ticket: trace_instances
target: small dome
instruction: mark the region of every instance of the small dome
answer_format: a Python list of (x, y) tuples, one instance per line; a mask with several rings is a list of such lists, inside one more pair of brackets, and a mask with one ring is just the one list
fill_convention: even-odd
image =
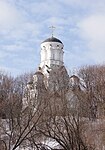
[(79, 78), (75, 75), (73, 75), (69, 78), (72, 79), (73, 78), (79, 80)]
[(34, 75), (43, 75), (43, 73), (39, 71), (37, 71), (37, 73), (36, 71)]
[(63, 44), (60, 40), (52, 36), (52, 37), (47, 39), (42, 42), (42, 43), (49, 42), (57, 42)]

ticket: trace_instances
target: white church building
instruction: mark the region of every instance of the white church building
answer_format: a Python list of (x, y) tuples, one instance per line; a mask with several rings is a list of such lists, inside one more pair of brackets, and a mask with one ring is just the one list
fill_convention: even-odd
[[(41, 61), (39, 66), (38, 69), (33, 76), (33, 78), (31, 82), (30, 80), (27, 84), (25, 92), (25, 95), (23, 99), (23, 106), (25, 107), (29, 107), (30, 105), (34, 108), (39, 104), (42, 99), (46, 99), (46, 101), (50, 101), (51, 105), (55, 104), (54, 108), (53, 108), (56, 114), (56, 108), (59, 114), (59, 108), (61, 111), (63, 106), (59, 106), (59, 104), (64, 105), (61, 99), (63, 98), (64, 91), (65, 92), (67, 97), (63, 99), (68, 99), (69, 96), (70, 100), (74, 95), (72, 92), (71, 86), (79, 88), (79, 79), (77, 76), (73, 75), (74, 76), (69, 76), (69, 75), (66, 68), (64, 64), (63, 58), (64, 52), (64, 45), (61, 40), (60, 40), (52, 35), (52, 37), (48, 38), (41, 43), (41, 49), (40, 53), (41, 57)], [(50, 94), (50, 99), (52, 98), (53, 100), (47, 100), (48, 98), (49, 92)], [(53, 97), (56, 95), (56, 98)]]

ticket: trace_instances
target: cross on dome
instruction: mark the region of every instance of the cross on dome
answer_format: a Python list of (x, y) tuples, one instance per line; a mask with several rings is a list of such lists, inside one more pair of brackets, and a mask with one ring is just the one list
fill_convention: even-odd
[(55, 27), (52, 25), (53, 26), (49, 27), (52, 31), (52, 36), (53, 38), (54, 31), (56, 27)]

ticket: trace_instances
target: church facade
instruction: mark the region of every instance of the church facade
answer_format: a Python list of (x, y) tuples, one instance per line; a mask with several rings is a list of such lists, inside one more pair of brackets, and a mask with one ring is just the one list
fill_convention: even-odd
[(29, 106), (33, 107), (33, 109), (40, 104), (43, 105), (47, 103), (48, 103), (49, 107), (53, 107), (49, 109), (51, 110), (52, 108), (52, 112), (56, 114), (60, 114), (62, 109), (64, 114), (65, 112), (68, 99), (74, 96), (71, 86), (72, 84), (72, 88), (75, 84), (78, 88), (79, 84), (79, 78), (76, 76), (69, 76), (69, 75), (66, 68), (64, 64), (63, 58), (64, 52), (64, 46), (60, 39), (53, 37), (51, 37), (45, 40), (41, 43), (41, 53), (40, 51), (41, 56), (41, 60), (40, 65), (38, 68), (38, 69), (33, 76), (33, 80), (27, 83), (26, 89), (25, 91), (25, 95), (23, 99), (23, 106), (25, 107), (29, 107)]

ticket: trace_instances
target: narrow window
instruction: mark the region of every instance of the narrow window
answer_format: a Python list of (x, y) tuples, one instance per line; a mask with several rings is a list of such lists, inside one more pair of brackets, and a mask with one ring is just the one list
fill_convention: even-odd
[(55, 57), (53, 53), (53, 55), (53, 60)]

